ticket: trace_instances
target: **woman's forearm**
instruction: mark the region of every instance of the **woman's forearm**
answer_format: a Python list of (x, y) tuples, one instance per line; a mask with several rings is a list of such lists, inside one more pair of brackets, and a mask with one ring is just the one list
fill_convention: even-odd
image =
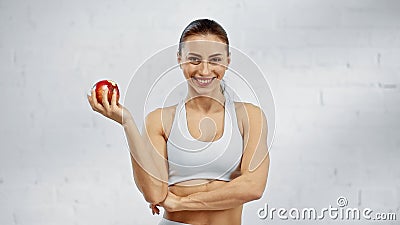
[(262, 196), (264, 190), (264, 186), (263, 186), (251, 181), (251, 179), (247, 179), (246, 175), (242, 175), (231, 181), (226, 183), (217, 189), (205, 192), (199, 192), (189, 195), (185, 197), (181, 197), (179, 205), (177, 208), (177, 211), (184, 210), (221, 210), (233, 208), (240, 206), (247, 202), (258, 199)]
[[(223, 184), (217, 188), (206, 192), (198, 192), (179, 199), (178, 200), (174, 210), (176, 211), (189, 210), (223, 210), (237, 207), (247, 202), (261, 198), (265, 189), (267, 181), (269, 166), (269, 155), (262, 160), (260, 165), (254, 170), (250, 172), (248, 169), (244, 169), (241, 175)], [(247, 163), (244, 168), (247, 168)]]
[(164, 200), (167, 194), (167, 184), (163, 181), (167, 180), (165, 169), (161, 168), (164, 164), (164, 159), (158, 155), (156, 150), (152, 146), (144, 135), (146, 134), (141, 135), (133, 119), (130, 117), (124, 121), (123, 125), (130, 151), (134, 179), (137, 186), (144, 196), (145, 200), (150, 203), (156, 204)]

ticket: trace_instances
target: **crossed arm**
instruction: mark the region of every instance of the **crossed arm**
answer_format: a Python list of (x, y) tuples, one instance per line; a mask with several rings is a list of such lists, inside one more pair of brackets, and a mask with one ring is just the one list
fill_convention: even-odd
[(247, 202), (261, 198), (265, 188), (269, 169), (269, 156), (267, 146), (267, 124), (265, 116), (260, 108), (250, 104), (245, 104), (246, 115), (243, 124), (244, 151), (241, 164), (241, 175), (230, 181), (225, 183), (215, 190), (204, 192), (198, 192), (184, 197), (180, 197), (168, 192), (167, 198), (160, 204), (168, 211), (197, 210), (222, 210), (237, 207)]

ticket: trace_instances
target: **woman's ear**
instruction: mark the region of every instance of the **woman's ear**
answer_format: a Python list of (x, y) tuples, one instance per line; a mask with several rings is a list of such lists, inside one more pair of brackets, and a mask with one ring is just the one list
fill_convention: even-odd
[(179, 65), (179, 66), (182, 70), (181, 63), (181, 56), (178, 50), (177, 55), (177, 61)]
[(227, 70), (229, 66), (231, 61), (231, 52), (229, 52), (227, 60), (227, 64), (226, 68)]

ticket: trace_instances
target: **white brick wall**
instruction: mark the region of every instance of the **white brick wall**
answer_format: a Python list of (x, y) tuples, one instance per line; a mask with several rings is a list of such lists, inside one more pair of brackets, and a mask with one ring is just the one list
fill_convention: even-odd
[[(181, 31), (192, 19), (203, 17), (214, 18), (226, 28), (232, 44), (250, 56), (266, 74), (275, 97), (277, 115), (275, 140), (272, 148), (270, 175), (263, 199), (245, 205), (243, 224), (297, 224), (297, 221), (265, 221), (257, 218), (256, 211), (267, 202), (271, 208), (314, 207), (318, 208), (336, 205), (336, 198), (342, 195), (348, 198), (350, 206), (367, 207), (385, 212), (394, 211), (400, 218), (400, 176), (398, 162), (400, 158), (400, 13), (400, 2), (395, 0), (265, 1), (181, 1), (137, 2), (129, 1), (5, 0), (0, 2), (0, 92), (3, 97), (0, 121), (0, 225), (21, 225), (156, 224), (160, 217), (152, 215), (132, 180), (129, 155), (122, 128), (92, 112), (85, 98), (86, 92), (96, 80), (107, 77), (117, 81), (122, 91), (126, 90), (131, 75), (146, 58), (160, 49), (177, 43)], [(345, 221), (307, 221), (307, 224), (341, 224)], [(360, 224), (366, 221), (350, 221), (349, 224)]]

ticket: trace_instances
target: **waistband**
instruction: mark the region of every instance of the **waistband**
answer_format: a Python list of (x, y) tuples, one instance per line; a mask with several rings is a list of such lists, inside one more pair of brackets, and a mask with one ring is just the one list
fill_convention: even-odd
[(169, 220), (165, 218), (162, 218), (158, 225), (191, 225), (189, 224), (183, 223)]

